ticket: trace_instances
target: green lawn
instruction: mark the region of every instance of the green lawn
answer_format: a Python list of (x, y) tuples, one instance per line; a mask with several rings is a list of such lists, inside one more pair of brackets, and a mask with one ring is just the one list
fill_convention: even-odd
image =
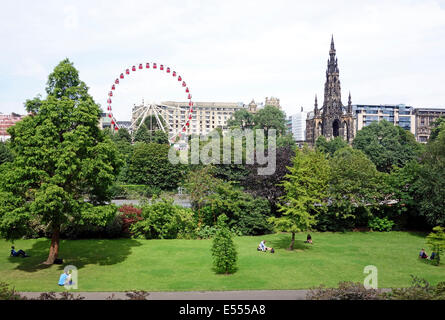
[[(129, 239), (107, 240), (62, 240), (59, 256), (63, 258), (65, 263), (77, 266), (79, 273), (79, 291), (115, 291), (136, 290), (159, 291), (279, 289), (302, 289), (323, 284), (333, 287), (340, 281), (363, 281), (364, 277), (363, 270), (366, 265), (375, 265), (378, 269), (378, 283), (380, 288), (409, 286), (412, 274), (424, 278), (434, 284), (440, 281), (445, 281), (445, 266), (436, 267), (420, 261), (417, 256), (421, 248), (425, 246), (425, 235), (405, 232), (376, 233), (312, 233), (314, 245), (304, 244), (305, 234), (297, 234), (296, 250), (291, 252), (285, 249), (289, 245), (290, 234), (276, 234), (258, 237), (236, 237), (239, 256), (239, 271), (233, 275), (217, 275), (212, 272), (212, 260), (210, 252), (211, 240), (137, 240)], [(40, 264), (47, 256), (50, 241), (44, 238), (35, 240), (20, 240), (15, 242), (16, 249), (23, 249), (33, 257), (27, 258), (9, 258), (10, 243), (0, 239), (0, 252), (4, 253), (0, 260), (0, 280), (12, 284), (20, 291), (64, 291), (56, 285), (63, 268), (60, 264), (47, 267)], [(275, 254), (258, 252), (256, 248), (261, 239), (266, 239), (276, 250)]]

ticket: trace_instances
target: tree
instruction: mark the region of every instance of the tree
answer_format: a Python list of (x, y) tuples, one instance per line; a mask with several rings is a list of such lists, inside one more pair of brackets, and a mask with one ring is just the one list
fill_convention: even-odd
[(441, 131), (445, 130), (445, 116), (441, 116), (434, 121), (432, 125), (431, 132), (429, 139), (431, 141), (435, 140), (438, 136), (440, 131)]
[(364, 213), (366, 220), (365, 222), (367, 226), (367, 219), (370, 215), (371, 209), (377, 206), (382, 199), (381, 194), (382, 185), (379, 183), (382, 179), (383, 174), (378, 172), (374, 164), (368, 159), (364, 153), (359, 150), (355, 150), (349, 147), (345, 147), (335, 152), (334, 156), (330, 159), (331, 173), (329, 181), (329, 198), (331, 201), (329, 208), (329, 212), (337, 218), (344, 219), (355, 219), (360, 212)]
[(336, 137), (333, 139), (329, 141), (323, 136), (320, 136), (316, 141), (315, 145), (316, 149), (332, 157), (336, 151), (343, 148), (348, 146), (347, 142), (343, 139), (340, 137)]
[(240, 109), (242, 110), (237, 110), (227, 122), (228, 127), (232, 128), (249, 129), (253, 128), (254, 124), (254, 115), (246, 110), (244, 109)]
[(283, 198), (284, 204), (279, 204), (279, 210), (283, 216), (278, 218), (274, 217), (269, 219), (280, 230), (292, 233), (292, 239), (288, 250), (293, 250), (295, 239), (295, 233), (300, 231), (307, 230), (316, 223), (316, 214), (323, 212), (326, 208), (323, 204), (327, 195), (328, 182), (330, 171), (329, 162), (321, 152), (309, 149), (306, 145), (302, 150), (297, 150), (293, 162), (293, 166), (289, 168), (290, 173), (286, 175), (283, 183), (285, 194)]
[(119, 128), (117, 134), (115, 136), (115, 140), (122, 140), (127, 142), (130, 143), (132, 142), (131, 135), (127, 129), (125, 128)]
[(139, 142), (134, 145), (133, 152), (129, 165), (128, 172), (131, 183), (150, 185), (165, 190), (171, 190), (176, 188), (181, 181), (186, 172), (186, 167), (181, 164), (174, 165), (169, 161), (168, 156), (170, 146), (167, 144), (147, 143)]
[(225, 215), (221, 215), (218, 219), (217, 230), (216, 234), (213, 240), (211, 251), (212, 252), (214, 269), (216, 273), (220, 273), (229, 274), (233, 273), (237, 271), (237, 253), (235, 245), (232, 238), (232, 234), (228, 228), (226, 224), (227, 217)]
[(266, 219), (270, 216), (270, 206), (266, 199), (259, 197), (255, 197), (234, 186), (231, 182), (218, 181), (214, 187), (211, 193), (206, 196), (205, 200), (205, 204), (201, 211), (203, 212), (204, 220), (207, 225), (212, 225), (216, 224), (218, 217), (224, 215), (228, 218), (227, 225), (232, 229), (234, 229), (243, 235), (255, 235), (267, 233), (271, 231), (271, 226)]
[(369, 125), (358, 131), (353, 143), (353, 147), (364, 152), (376, 166), (379, 171), (386, 172), (390, 172), (393, 168), (393, 166), (402, 167), (409, 161), (418, 157), (422, 150), (421, 144), (416, 142), (414, 135), (400, 127), (395, 125), (385, 120), (378, 122), (373, 122)]
[(52, 230), (50, 250), (46, 264), (52, 264), (58, 255), (60, 228), (70, 220), (105, 225), (115, 215), (115, 207), (102, 205), (109, 197), (108, 189), (118, 172), (121, 162), (117, 155), (117, 151), (110, 139), (99, 129), (100, 109), (88, 93), (86, 85), (79, 80), (77, 71), (69, 60), (66, 59), (59, 63), (49, 76), (46, 90), (49, 95), (43, 101), (39, 98), (27, 101), (27, 109), (33, 113), (7, 130), (11, 136), (11, 147), (15, 156), (14, 160), (2, 166), (0, 181), (0, 234), (9, 239), (16, 239), (25, 233), (29, 220), (33, 217), (38, 217), (41, 223), (49, 225)]
[(169, 144), (168, 137), (167, 133), (159, 129), (153, 130), (149, 130), (147, 126), (146, 127), (145, 122), (144, 122), (136, 132), (134, 135), (134, 142), (156, 143), (159, 144)]
[(295, 155), (295, 147), (287, 146), (283, 147), (278, 147), (276, 151), (276, 171), (271, 175), (258, 175), (258, 163), (246, 166), (249, 171), (248, 175), (241, 183), (245, 190), (255, 196), (265, 198), (269, 201), (271, 208), (272, 215), (277, 215), (278, 205), (285, 193), (284, 188), (281, 182), (289, 171), (288, 167), (292, 166), (292, 159)]
[(285, 113), (276, 107), (272, 106), (266, 106), (259, 110), (254, 116), (255, 129), (265, 129), (266, 131), (270, 129), (274, 129), (277, 131), (277, 135), (285, 135), (286, 131), (286, 126)]
[(445, 130), (441, 130), (436, 138), (428, 142), (426, 146), (426, 150), (422, 157), (419, 173), (419, 177), (415, 184), (415, 197), (421, 215), (423, 215), (430, 226), (445, 225), (445, 139)]
[(13, 157), (14, 158), (12, 153), (8, 146), (8, 144), (4, 142), (0, 142), (0, 165), (6, 162), (10, 162), (13, 161)]
[(444, 251), (445, 249), (445, 235), (444, 228), (439, 226), (437, 226), (433, 228), (433, 232), (430, 233), (427, 237), (427, 243), (430, 247), (433, 253), (434, 251), (436, 255), (436, 257), (435, 258), (438, 266), (440, 262), (440, 253)]

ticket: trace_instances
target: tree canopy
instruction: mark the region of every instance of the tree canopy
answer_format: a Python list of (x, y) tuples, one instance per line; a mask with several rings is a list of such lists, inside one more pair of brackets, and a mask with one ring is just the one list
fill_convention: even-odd
[(27, 109), (34, 112), (8, 129), (11, 139), (10, 145), (15, 156), (14, 160), (2, 166), (0, 174), (1, 201), (0, 206), (0, 235), (10, 239), (19, 238), (26, 230), (27, 222), (33, 217), (39, 218), (42, 223), (50, 225), (53, 235), (47, 263), (52, 264), (58, 253), (60, 227), (71, 219), (103, 224), (114, 216), (114, 208), (101, 205), (109, 199), (108, 188), (114, 180), (121, 164), (116, 148), (107, 136), (99, 129), (100, 109), (88, 93), (86, 85), (79, 80), (77, 71), (69, 60), (65, 58), (49, 76), (46, 90), (49, 95), (43, 100), (38, 97), (26, 102)]
[(353, 147), (364, 152), (376, 166), (379, 171), (388, 172), (392, 170), (393, 166), (402, 167), (409, 161), (418, 157), (422, 150), (422, 146), (416, 142), (414, 135), (400, 127), (395, 125), (385, 120), (378, 122), (373, 122), (369, 125), (358, 131), (353, 143)]

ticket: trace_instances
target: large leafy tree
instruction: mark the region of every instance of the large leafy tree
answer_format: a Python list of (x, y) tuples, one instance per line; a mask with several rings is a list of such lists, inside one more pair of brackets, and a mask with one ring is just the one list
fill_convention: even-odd
[(131, 183), (150, 185), (161, 189), (170, 190), (176, 188), (186, 174), (186, 167), (181, 164), (173, 164), (169, 161), (168, 157), (170, 146), (167, 144), (147, 143), (139, 142), (134, 145), (133, 152), (129, 165), (128, 172), (129, 178)]
[(415, 185), (415, 198), (419, 206), (420, 213), (425, 217), (429, 225), (434, 226), (438, 225), (443, 226), (445, 225), (445, 143), (445, 130), (441, 130), (438, 134), (437, 138), (428, 142), (425, 153), (422, 158), (421, 166), (418, 179)]
[(272, 106), (266, 106), (259, 110), (254, 116), (255, 128), (264, 129), (266, 130), (273, 129), (277, 130), (277, 135), (284, 135), (286, 132), (286, 126), (285, 113), (276, 107)]
[(376, 166), (379, 171), (386, 172), (390, 172), (394, 166), (400, 167), (404, 166), (407, 162), (418, 157), (422, 150), (421, 144), (416, 142), (413, 134), (398, 126), (396, 126), (385, 120), (378, 122), (374, 122), (358, 131), (353, 143), (353, 147), (364, 152)]
[(290, 173), (286, 175), (283, 184), (285, 195), (283, 199), (284, 204), (278, 206), (283, 216), (278, 218), (274, 217), (269, 219), (280, 230), (293, 233), (289, 249), (293, 250), (295, 239), (295, 233), (310, 229), (316, 222), (316, 214), (323, 212), (326, 209), (324, 203), (327, 196), (328, 184), (330, 173), (329, 163), (324, 154), (318, 151), (312, 150), (306, 146), (302, 149), (297, 151), (293, 160), (293, 166), (289, 168)]
[(435, 120), (434, 122), (431, 129), (431, 133), (429, 139), (430, 141), (435, 140), (438, 136), (440, 131), (445, 130), (445, 116), (442, 116)]
[(236, 111), (233, 115), (227, 122), (228, 126), (232, 128), (250, 129), (253, 128), (254, 124), (254, 115), (246, 110), (245, 109), (241, 109), (241, 110)]
[(366, 156), (363, 152), (353, 149), (349, 147), (345, 147), (335, 152), (334, 156), (330, 159), (331, 171), (331, 175), (329, 181), (329, 196), (331, 203), (329, 207), (329, 212), (339, 219), (354, 219), (359, 211), (364, 212), (369, 216), (372, 208), (378, 206), (382, 198), (381, 193), (383, 185), (380, 183), (383, 174), (377, 171), (375, 166)]
[(3, 142), (0, 142), (0, 165), (6, 162), (9, 162), (13, 160), (13, 155), (7, 143)]
[(278, 205), (281, 201), (280, 199), (285, 195), (284, 188), (281, 182), (289, 171), (288, 167), (292, 166), (292, 159), (295, 155), (295, 149), (290, 146), (285, 146), (276, 148), (276, 167), (275, 172), (271, 175), (258, 175), (258, 163), (246, 166), (249, 171), (248, 175), (241, 183), (246, 190), (248, 192), (256, 196), (263, 197), (269, 201), (273, 215), (277, 215)]
[(316, 141), (315, 147), (318, 150), (329, 155), (329, 156), (333, 156), (336, 151), (343, 148), (348, 146), (347, 142), (343, 139), (340, 137), (336, 137), (333, 139), (328, 141), (324, 136), (320, 136)]
[(67, 58), (66, 59), (59, 63), (49, 76), (46, 89), (48, 96), (43, 100), (39, 97), (26, 101), (26, 109), (33, 113), (7, 130), (11, 136), (11, 147), (15, 156), (14, 160), (2, 166), (0, 174), (0, 234), (9, 239), (17, 238), (25, 234), (29, 219), (37, 217), (44, 224), (51, 228), (52, 234), (50, 249), (46, 264), (52, 264), (59, 254), (59, 235), (62, 226), (73, 219), (80, 223), (85, 222), (103, 225), (114, 216), (115, 208), (102, 205), (109, 198), (108, 189), (117, 174), (120, 163), (115, 146), (105, 134), (99, 129), (100, 109), (89, 94), (86, 84), (79, 80), (78, 72)]

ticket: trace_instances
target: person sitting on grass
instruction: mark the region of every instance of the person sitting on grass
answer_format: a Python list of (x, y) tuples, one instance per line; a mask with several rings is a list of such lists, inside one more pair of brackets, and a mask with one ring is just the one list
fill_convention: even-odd
[(19, 251), (15, 251), (15, 247), (13, 246), (11, 246), (11, 252), (10, 256), (16, 257), (21, 256), (24, 258), (25, 257), (30, 257), (25, 253), (26, 252), (20, 249)]
[(423, 247), (419, 254), (419, 257), (423, 259), (427, 259), (428, 257), (426, 253), (424, 248)]
[(71, 273), (70, 275), (67, 269), (61, 276), (60, 276), (58, 284), (59, 286), (70, 285), (72, 284)]
[(306, 239), (305, 243), (309, 243), (312, 244), (312, 239), (310, 234), (307, 235), (307, 241)]
[(434, 252), (432, 252), (430, 257), (429, 258), (430, 260), (434, 260), (435, 256), (436, 258), (436, 253)]
[(259, 245), (257, 249), (258, 251), (262, 251), (264, 252), (268, 250), (272, 252), (270, 253), (274, 253), (274, 249), (270, 247), (268, 247), (265, 245), (266, 241), (264, 240), (262, 240)]

